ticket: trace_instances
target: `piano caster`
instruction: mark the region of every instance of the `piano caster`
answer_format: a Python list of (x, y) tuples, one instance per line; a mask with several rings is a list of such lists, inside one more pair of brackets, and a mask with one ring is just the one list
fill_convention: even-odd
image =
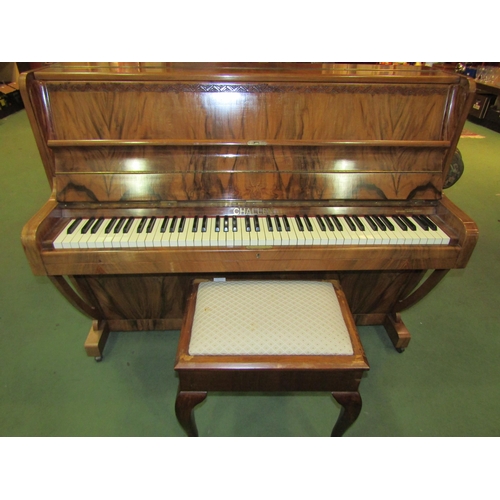
[(408, 330), (404, 324), (399, 313), (393, 314), (388, 314), (385, 319), (383, 325), (389, 336), (395, 348), (398, 353), (402, 353), (408, 345), (411, 339), (411, 336)]
[(107, 322), (105, 321), (94, 320), (91, 327), (88, 335), (84, 345), (87, 355), (94, 358), (96, 362), (102, 361), (103, 357), (103, 352), (105, 345), (107, 339), (109, 334), (109, 328)]

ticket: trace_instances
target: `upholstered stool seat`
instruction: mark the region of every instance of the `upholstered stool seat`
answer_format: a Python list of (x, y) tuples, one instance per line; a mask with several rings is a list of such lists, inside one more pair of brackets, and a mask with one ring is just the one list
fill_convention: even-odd
[(353, 319), (340, 285), (334, 281), (228, 281), (220, 282), (202, 281), (195, 283), (188, 303), (180, 336), (175, 368), (179, 376), (179, 389), (176, 401), (176, 416), (189, 436), (198, 436), (193, 414), (194, 407), (205, 399), (208, 391), (329, 391), (343, 408), (331, 435), (341, 436), (358, 416), (361, 409), (361, 400), (358, 389), (363, 372), (369, 368)]

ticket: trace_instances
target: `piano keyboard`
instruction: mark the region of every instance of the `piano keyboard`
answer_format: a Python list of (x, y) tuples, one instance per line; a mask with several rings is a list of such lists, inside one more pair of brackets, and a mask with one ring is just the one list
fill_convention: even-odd
[(446, 245), (451, 241), (446, 233), (426, 216), (343, 216), (325, 215), (311, 216), (303, 215), (289, 216), (196, 216), (192, 217), (176, 216), (168, 217), (79, 218), (70, 220), (53, 242), (54, 249), (133, 248), (162, 247), (236, 247), (298, 245), (302, 246), (325, 245)]

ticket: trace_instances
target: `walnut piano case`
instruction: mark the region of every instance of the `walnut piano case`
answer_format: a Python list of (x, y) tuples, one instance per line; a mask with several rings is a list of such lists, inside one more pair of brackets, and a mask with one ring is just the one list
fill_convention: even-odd
[[(25, 74), (21, 81), (22, 93), (53, 196), (26, 225), (21, 238), (34, 274), (48, 276), (66, 298), (93, 320), (86, 348), (89, 355), (101, 357), (107, 331), (179, 329), (190, 283), (193, 278), (260, 279), (339, 279), (357, 324), (384, 324), (397, 349), (405, 349), (410, 339), (399, 313), (425, 296), (450, 269), (466, 266), (479, 235), (475, 223), (442, 194), (444, 181), (474, 94), (474, 82), (462, 76), (415, 68), (314, 64), (162, 64), (115, 66), (109, 65), (53, 66)], [(200, 218), (232, 220), (241, 227), (254, 217), (272, 225), (276, 237), (280, 222), (297, 218), (315, 223), (315, 231), (334, 220), (343, 224), (345, 233), (326, 227), (325, 241), (299, 235), (295, 240), (260, 240), (251, 244), (232, 238), (195, 245), (179, 241), (147, 245), (135, 236), (134, 245), (104, 244), (60, 247), (55, 245), (74, 220), (144, 220), (157, 228), (162, 221), (185, 218), (191, 226)], [(373, 229), (385, 236), (365, 243), (345, 238), (351, 218), (393, 222), (422, 215), (447, 236), (443, 243), (385, 239), (389, 227)]]

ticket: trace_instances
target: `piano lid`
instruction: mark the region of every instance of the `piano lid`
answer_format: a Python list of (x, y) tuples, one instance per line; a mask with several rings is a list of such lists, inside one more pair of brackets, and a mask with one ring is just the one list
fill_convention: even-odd
[(173, 80), (202, 81), (208, 78), (212, 81), (236, 81), (240, 80), (267, 81), (316, 81), (333, 82), (348, 77), (353, 81), (379, 81), (384, 77), (394, 80), (407, 81), (424, 78), (428, 81), (452, 83), (459, 80), (459, 75), (426, 66), (396, 65), (385, 65), (358, 63), (270, 63), (257, 62), (237, 63), (199, 63), (137, 62), (58, 63), (35, 70), (36, 78), (42, 80), (65, 80), (71, 73), (71, 79), (78, 80), (131, 80), (147, 78), (153, 80)]
[(54, 65), (25, 74), (21, 80), (22, 93), (49, 181), (55, 188), (57, 200), (67, 202), (199, 201), (258, 200), (268, 201), (347, 200), (435, 200), (440, 198), (444, 179), (473, 98), (474, 82), (463, 76), (423, 67), (309, 63), (68, 63)]

